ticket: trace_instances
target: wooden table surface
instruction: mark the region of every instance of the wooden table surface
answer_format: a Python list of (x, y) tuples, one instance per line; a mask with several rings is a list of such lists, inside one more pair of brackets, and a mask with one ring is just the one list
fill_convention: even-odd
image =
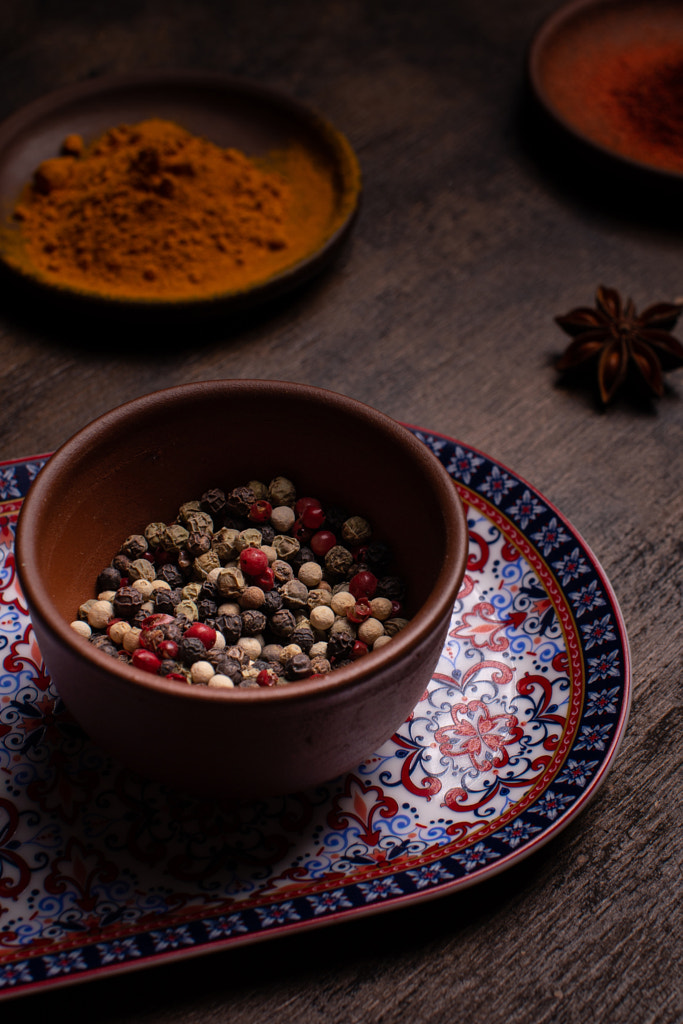
[(0, 117), (61, 85), (104, 74), (176, 67), (243, 75), (279, 88), (319, 108), (350, 139), (362, 163), (365, 196), (353, 237), (335, 266), (308, 287), (252, 315), (171, 330), (60, 318), (0, 297), (0, 459), (50, 451), (98, 413), (161, 386), (219, 377), (291, 379), (342, 391), (402, 420), (461, 439), (510, 467), (554, 503), (590, 545), (615, 589), (629, 632), (633, 663), (633, 699), (629, 727), (610, 775), (588, 808), (543, 849), (484, 883), (440, 899), (333, 927), (27, 997), (2, 1007), (6, 1020), (40, 1020), (64, 1010), (74, 1020), (135, 1024), (406, 1021), (529, 1024), (588, 1021), (669, 1024), (681, 1020), (681, 792), (683, 531), (683, 370), (668, 373), (666, 395), (654, 405), (627, 396), (602, 413), (588, 390), (560, 386), (553, 361), (567, 342), (552, 318), (592, 299), (600, 282), (630, 294), (638, 306), (682, 297), (680, 205), (647, 183), (638, 191), (614, 170), (607, 179), (555, 150), (523, 89), (526, 51), (537, 25), (558, 6), (557, 0), (392, 0), (192, 0), (147, 0), (145, 4), (33, 0), (6, 0), (0, 15)]

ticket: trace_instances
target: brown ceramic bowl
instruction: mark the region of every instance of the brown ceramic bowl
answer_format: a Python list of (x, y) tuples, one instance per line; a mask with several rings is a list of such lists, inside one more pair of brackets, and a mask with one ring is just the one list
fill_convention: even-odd
[[(177, 788), (201, 794), (252, 797), (289, 792), (312, 786), (357, 766), (400, 726), (424, 691), (441, 651), (466, 562), (467, 532), (463, 510), (451, 479), (428, 449), (392, 419), (354, 400), (325, 390), (286, 382), (223, 379), (174, 387), (131, 401), (93, 421), (60, 448), (35, 480), (20, 515), (16, 546), (17, 570), (46, 667), (71, 713), (94, 740), (133, 770)], [(122, 664), (78, 637), (69, 625), (83, 600), (93, 595), (96, 577), (130, 533), (139, 532), (151, 521), (172, 521), (180, 504), (214, 486), (233, 487), (255, 478), (268, 481), (278, 474), (294, 480), (300, 494), (313, 493), (366, 516), (392, 548), (408, 591), (409, 625), (386, 646), (327, 676), (274, 688), (219, 690), (168, 680)]]

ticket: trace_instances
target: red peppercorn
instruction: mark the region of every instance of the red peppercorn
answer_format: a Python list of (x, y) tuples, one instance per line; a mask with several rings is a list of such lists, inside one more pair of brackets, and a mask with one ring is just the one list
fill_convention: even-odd
[(263, 573), (268, 567), (268, 558), (266, 552), (258, 548), (249, 547), (241, 550), (239, 559), (240, 569), (249, 576), (257, 576)]
[(247, 517), (254, 522), (266, 522), (269, 520), (272, 513), (272, 507), (271, 503), (264, 499), (259, 499), (252, 504)]
[(152, 674), (157, 674), (161, 664), (159, 657), (151, 651), (142, 648), (138, 648), (133, 652), (131, 661), (134, 667), (135, 667)]
[(162, 625), (168, 624), (174, 621), (173, 616), (165, 613), (153, 613), (142, 620), (141, 627), (143, 629), (149, 629), (156, 628)]
[(356, 640), (350, 652), (350, 657), (355, 660), (363, 656), (368, 653), (368, 648), (367, 644), (362, 641)]
[(260, 575), (253, 578), (255, 584), (265, 592), (272, 590), (274, 585), (274, 570), (269, 565)]
[(354, 560), (359, 563), (365, 562), (368, 549), (368, 545), (364, 545), (357, 548), (354, 552)]
[(258, 674), (256, 678), (258, 685), (263, 687), (268, 686), (272, 686), (276, 684), (278, 680), (278, 675), (273, 669), (262, 669)]
[(303, 510), (300, 517), (305, 528), (316, 530), (322, 527), (326, 519), (325, 510), (319, 505), (310, 505)]
[(312, 535), (312, 531), (306, 527), (301, 519), (297, 519), (290, 530), (290, 534), (301, 543), (308, 544)]
[(318, 499), (310, 497), (301, 497), (296, 502), (295, 507), (295, 511), (298, 517), (301, 517), (306, 509), (313, 507), (321, 507), (321, 503)]
[(204, 623), (199, 622), (195, 622), (184, 632), (184, 637), (199, 639), (207, 650), (213, 648), (216, 642), (216, 638), (217, 634), (214, 628)]
[(320, 530), (314, 534), (310, 541), (310, 546), (316, 556), (323, 557), (333, 547), (338, 543), (336, 537), (330, 530)]
[(183, 682), (187, 682), (186, 677), (180, 673), (170, 673), (165, 677), (168, 679), (172, 679), (177, 680)]
[(371, 598), (374, 594), (376, 590), (378, 581), (376, 576), (372, 573), (366, 570), (361, 570), (349, 581), (349, 590), (355, 598), (366, 597)]
[(355, 606), (347, 614), (348, 619), (355, 623), (360, 623), (364, 621), (372, 615), (372, 610), (369, 599), (366, 597), (361, 597), (356, 602)]
[(402, 614), (403, 607), (401, 603), (397, 600), (392, 600), (391, 605), (391, 614), (393, 618)]
[(178, 645), (175, 641), (167, 639), (158, 644), (157, 651), (163, 658), (168, 659), (175, 660), (179, 650)]
[(154, 564), (155, 560), (155, 553), (147, 551), (141, 556), (146, 560), (152, 564)]

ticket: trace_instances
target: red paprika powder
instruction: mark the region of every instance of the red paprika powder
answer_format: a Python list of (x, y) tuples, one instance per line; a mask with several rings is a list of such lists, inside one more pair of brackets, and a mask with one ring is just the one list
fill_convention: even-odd
[(635, 13), (615, 7), (603, 21), (578, 21), (557, 34), (541, 59), (539, 75), (542, 90), (555, 113), (574, 130), (596, 144), (629, 159), (668, 171), (683, 173), (683, 19), (679, 13), (677, 22), (658, 22), (656, 18), (645, 19)]

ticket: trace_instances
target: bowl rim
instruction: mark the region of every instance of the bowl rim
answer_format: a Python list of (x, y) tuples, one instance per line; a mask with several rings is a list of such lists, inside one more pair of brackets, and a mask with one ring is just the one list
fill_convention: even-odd
[[(17, 580), (33, 615), (39, 617), (42, 627), (73, 653), (97, 670), (113, 674), (120, 683), (174, 698), (246, 705), (269, 701), (305, 702), (318, 695), (328, 695), (364, 687), (376, 673), (396, 666), (411, 649), (424, 643), (437, 623), (441, 623), (452, 607), (466, 567), (468, 551), (467, 518), (454, 483), (433, 453), (402, 424), (364, 402), (326, 388), (283, 380), (224, 378), (187, 383), (163, 388), (124, 402), (87, 423), (57, 449), (34, 480), (20, 510), (17, 525), (15, 548)], [(51, 483), (76, 454), (85, 450), (90, 439), (102, 436), (137, 410), (165, 405), (176, 396), (222, 392), (227, 388), (243, 391), (266, 387), (301, 397), (320, 398), (360, 417), (407, 447), (411, 457), (420, 463), (436, 492), (444, 515), (446, 542), (443, 563), (429, 595), (405, 627), (387, 644), (349, 665), (334, 669), (319, 678), (294, 681), (276, 687), (220, 688), (192, 685), (152, 674), (122, 663), (83, 641), (57, 609), (41, 579), (38, 544), (34, 528), (44, 506)]]

